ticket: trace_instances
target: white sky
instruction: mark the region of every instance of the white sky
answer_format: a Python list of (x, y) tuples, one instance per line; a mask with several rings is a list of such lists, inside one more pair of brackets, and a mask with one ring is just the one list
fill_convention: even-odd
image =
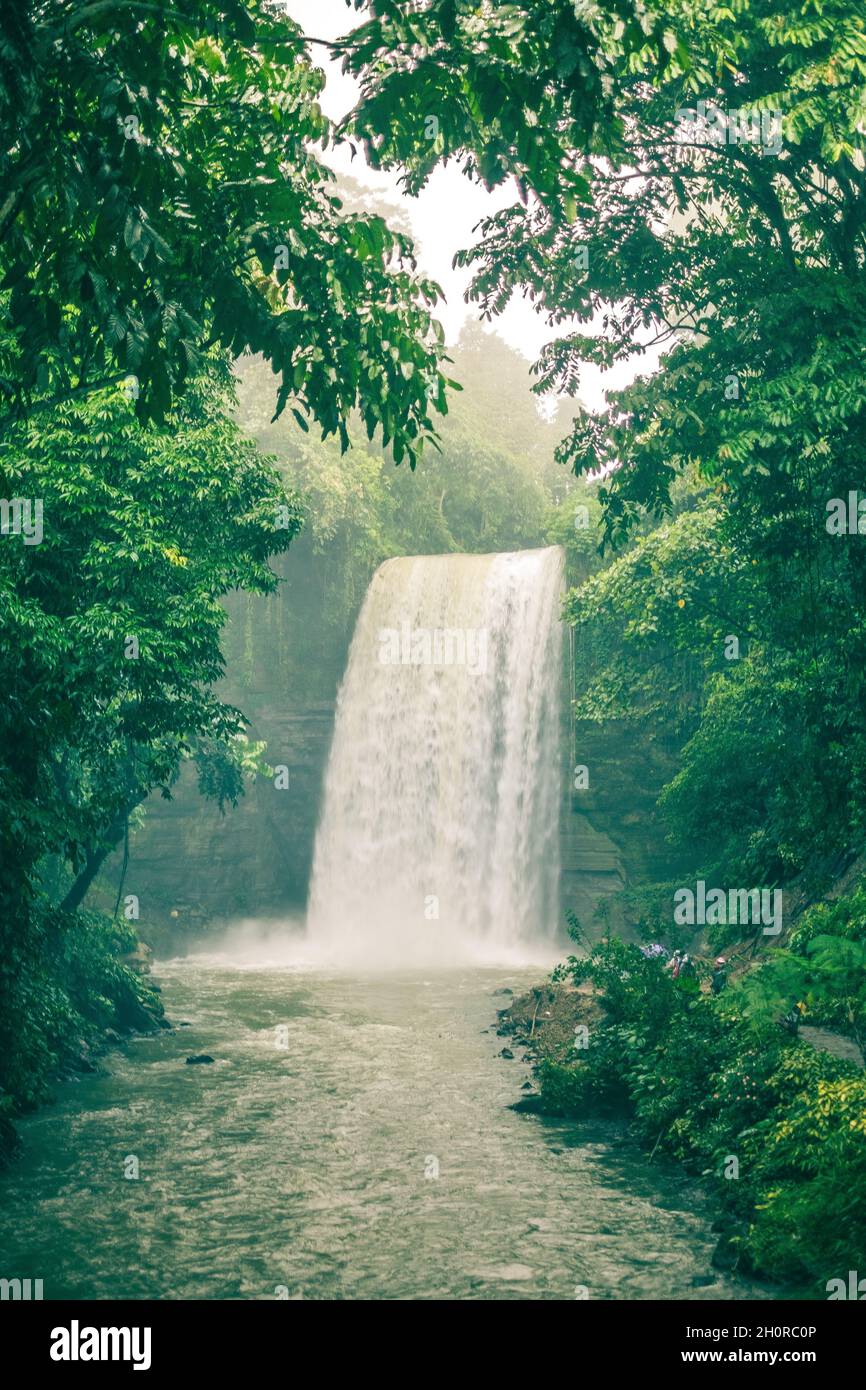
[[(471, 273), (451, 268), (454, 253), (476, 241), (472, 230), (479, 219), (515, 202), (515, 187), (506, 185), (488, 193), (484, 186), (471, 182), (454, 164), (438, 167), (418, 197), (408, 197), (398, 186), (398, 175), (374, 171), (368, 165), (361, 148), (353, 161), (348, 145), (327, 150), (326, 160), (336, 171), (348, 173), (369, 188), (377, 190), (404, 207), (412, 225), (420, 270), (438, 282), (446, 296), (436, 310), (449, 342), (455, 342), (466, 318), (479, 315), (478, 306), (463, 299)], [(490, 327), (531, 362), (547, 340), (570, 331), (568, 321), (551, 329), (528, 301), (516, 296)], [(286, 8), (308, 36), (324, 39), (340, 37), (359, 21), (359, 15), (342, 0), (286, 0)], [(637, 376), (654, 370), (659, 356), (652, 350), (631, 365), (623, 365), (604, 373), (589, 363), (582, 367), (580, 398), (594, 412), (604, 407), (604, 389), (619, 389)], [(352, 107), (358, 94), (357, 84), (329, 59), (327, 48), (314, 46), (313, 55), (328, 77), (321, 103), (325, 114), (338, 120)]]

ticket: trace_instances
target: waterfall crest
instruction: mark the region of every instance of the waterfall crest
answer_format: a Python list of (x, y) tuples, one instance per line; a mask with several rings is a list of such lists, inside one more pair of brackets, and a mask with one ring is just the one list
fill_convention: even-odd
[(309, 941), (336, 963), (376, 966), (509, 958), (534, 942), (551, 940), (558, 916), (561, 771), (562, 632), (559, 617), (564, 567), (563, 550), (554, 547), (513, 553), (400, 558), (387, 561), (374, 574), (358, 619), (340, 692), (314, 857), (308, 916)]

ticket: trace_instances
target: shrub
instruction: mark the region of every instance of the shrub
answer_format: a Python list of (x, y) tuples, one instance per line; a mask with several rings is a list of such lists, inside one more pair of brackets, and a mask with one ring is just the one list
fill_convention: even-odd
[[(752, 982), (716, 997), (700, 993), (694, 981), (674, 981), (657, 959), (647, 960), (635, 947), (613, 939), (599, 944), (583, 960), (572, 959), (560, 972), (594, 983), (605, 1017), (590, 1033), (590, 1047), (572, 1064), (543, 1063), (537, 1068), (543, 1104), (554, 1113), (583, 1117), (598, 1113), (625, 1112), (642, 1143), (668, 1152), (710, 1181), (719, 1204), (720, 1226), (743, 1267), (813, 1296), (826, 1296), (826, 1280), (866, 1266), (866, 1076), (852, 1065), (787, 1035), (778, 1023), (778, 1000), (789, 985), (791, 952), (778, 952), (755, 972)], [(847, 948), (859, 942), (826, 935), (829, 914), (815, 914), (824, 934), (802, 936), (808, 955), (796, 964), (814, 972), (823, 990), (832, 988), (833, 974), (820, 975), (819, 943), (833, 940)], [(847, 928), (857, 918), (842, 909), (833, 920)], [(726, 1177), (726, 1161), (732, 1156), (738, 1159), (737, 1179)]]
[(156, 989), (119, 959), (136, 948), (137, 938), (131, 926), (95, 912), (61, 913), (35, 910), (31, 915), (26, 947), (9, 953), (0, 973), (0, 1086), (7, 1114), (20, 1114), (47, 1100), (58, 1073), (80, 1067), (83, 1055), (100, 1042), (107, 1028), (121, 1033), (156, 1028), (163, 1012)]

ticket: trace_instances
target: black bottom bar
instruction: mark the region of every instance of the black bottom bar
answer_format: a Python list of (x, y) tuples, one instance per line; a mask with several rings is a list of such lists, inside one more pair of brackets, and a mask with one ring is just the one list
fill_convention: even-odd
[[(294, 1301), (277, 1307), (254, 1302), (0, 1302), (0, 1324), (5, 1358), (53, 1379), (110, 1375), (176, 1375), (244, 1370), (256, 1376), (280, 1372), (309, 1377), (308, 1361), (331, 1367), (335, 1344), (326, 1336), (340, 1325), (345, 1311), (313, 1312)], [(499, 1348), (491, 1342), (489, 1324), (459, 1324), (462, 1335), (482, 1332), (485, 1360), (496, 1350), (511, 1361), (516, 1351), (531, 1363), (567, 1353), (576, 1375), (587, 1357), (596, 1377), (599, 1372), (692, 1370), (699, 1376), (707, 1366), (758, 1368), (771, 1376), (792, 1366), (827, 1376), (860, 1364), (865, 1310), (839, 1302), (596, 1302), (575, 1300), (562, 1320), (542, 1324), (542, 1341), (532, 1318), (510, 1316)], [(425, 1337), (423, 1365), (426, 1379), (441, 1353), (443, 1373), (456, 1374), (456, 1350), (439, 1313)], [(350, 1315), (350, 1328), (357, 1330), (357, 1341), (337, 1343), (357, 1362), (357, 1374), (369, 1373), (374, 1337), (379, 1347), (373, 1359), (384, 1370), (381, 1330), (355, 1325)], [(400, 1358), (397, 1341), (385, 1358), (394, 1371)], [(399, 1335), (403, 1314), (396, 1313), (387, 1332)]]

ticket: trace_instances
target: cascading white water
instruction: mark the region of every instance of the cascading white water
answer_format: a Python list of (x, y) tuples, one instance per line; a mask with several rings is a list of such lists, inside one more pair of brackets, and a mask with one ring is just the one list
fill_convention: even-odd
[(552, 548), (492, 555), (453, 555), (391, 559), (374, 574), (358, 620), (340, 693), (314, 858), (308, 918), (309, 942), (337, 963), (395, 965), (512, 957), (532, 942), (550, 941), (558, 916), (562, 645), (559, 611), (563, 581), (563, 551)]

